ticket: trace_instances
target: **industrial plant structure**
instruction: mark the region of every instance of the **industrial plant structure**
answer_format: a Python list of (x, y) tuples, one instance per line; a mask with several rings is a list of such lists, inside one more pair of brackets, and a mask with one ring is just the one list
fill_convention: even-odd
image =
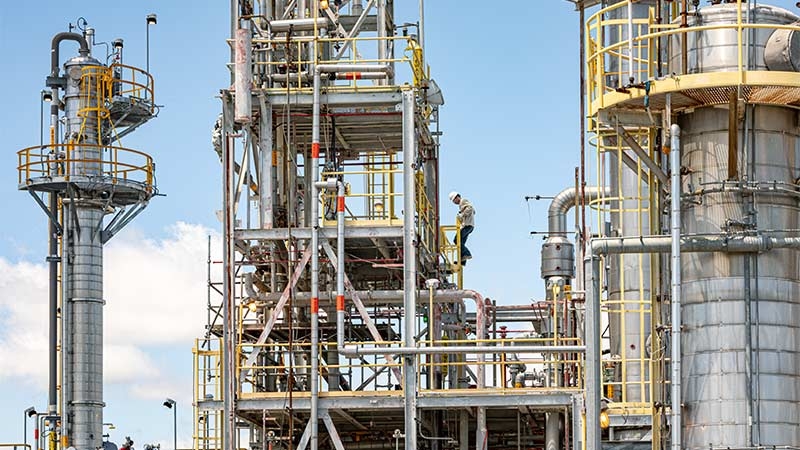
[[(579, 16), (581, 114), (580, 169), (549, 205), (547, 234), (541, 249), (543, 301), (499, 304), (468, 288), (458, 242), (460, 224), (441, 223), (440, 144), (439, 115), (445, 100), (426, 58), (423, 1), (415, 22), (396, 23), (394, 0), (231, 0), (230, 85), (220, 90), (221, 112), (211, 137), (222, 168), (223, 259), (216, 265), (209, 256), (208, 324), (194, 347), (194, 448), (199, 450), (272, 449), (398, 449), (695, 450), (800, 448), (800, 187), (800, 17), (788, 10), (754, 1), (572, 0)], [(150, 75), (117, 63), (107, 67), (89, 56), (90, 36), (61, 33), (54, 40), (53, 72), (48, 79), (54, 101), (50, 143), (20, 151), (20, 188), (30, 191), (51, 219), (51, 256), (51, 290), (51, 404), (53, 448), (97, 449), (102, 415), (102, 244), (144, 207), (155, 192), (150, 157), (115, 146), (121, 126), (131, 130), (155, 114)], [(59, 76), (58, 43), (66, 38), (80, 42), (80, 55), (65, 62), (66, 76)], [(56, 376), (57, 323), (60, 327), (62, 376)], [(105, 227), (103, 216), (117, 214)], [(60, 110), (66, 126), (59, 132)]]

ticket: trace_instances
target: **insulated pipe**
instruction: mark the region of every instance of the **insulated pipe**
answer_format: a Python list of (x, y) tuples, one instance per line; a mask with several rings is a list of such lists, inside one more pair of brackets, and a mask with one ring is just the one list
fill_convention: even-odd
[[(570, 209), (574, 207), (578, 196), (578, 190), (573, 186), (562, 191), (554, 197), (550, 204), (548, 211), (548, 237), (557, 236), (563, 236), (567, 234), (567, 214)], [(595, 200), (603, 196), (611, 196), (611, 188), (607, 186), (603, 188), (599, 187), (584, 187), (583, 200), (587, 202)]]
[(585, 324), (585, 337), (586, 347), (585, 360), (586, 364), (585, 371), (585, 393), (586, 439), (585, 445), (586, 449), (598, 450), (602, 448), (600, 424), (601, 384), (601, 356), (600, 329), (601, 325), (600, 314), (600, 279), (599, 256), (592, 251), (585, 259), (585, 263), (591, 265), (591, 297), (588, 297), (585, 306), (586, 315)]
[(326, 73), (356, 72), (371, 73), (390, 73), (392, 68), (388, 65), (382, 64), (320, 64), (315, 66), (315, 69), (321, 72)]
[(337, 277), (337, 295), (336, 300), (337, 322), (337, 347), (342, 349), (344, 342), (345, 285), (344, 287), (345, 269), (344, 223), (345, 221), (345, 187), (343, 182), (339, 181), (337, 184)]
[(681, 165), (680, 142), (680, 126), (672, 123), (671, 128), (670, 166), (671, 174), (671, 247), (672, 256), (671, 261), (671, 391), (671, 446), (673, 450), (681, 450), (682, 439), (681, 400), (681, 257), (681, 182), (680, 171)]
[(327, 18), (323, 17), (315, 18), (285, 19), (275, 20), (269, 21), (270, 31), (272, 33), (288, 32), (291, 28), (292, 32), (308, 31), (312, 31), (316, 28), (319, 29), (328, 28), (329, 22)]
[[(311, 203), (311, 221), (312, 225), (311, 246), (312, 257), (311, 262), (311, 353), (310, 376), (311, 380), (310, 435), (310, 450), (318, 450), (318, 424), (319, 420), (318, 405), (318, 382), (318, 341), (319, 325), (318, 320), (319, 298), (319, 189), (317, 185), (319, 173), (320, 129), (320, 71), (315, 65), (313, 84), (312, 130), (311, 167), (311, 184), (310, 197), (306, 197), (306, 203)], [(314, 52), (313, 60), (316, 64), (318, 58), (317, 51), (317, 45), (313, 45)]]
[[(404, 207), (403, 212), (403, 266), (405, 326), (403, 339), (405, 347), (414, 347), (416, 332), (417, 272), (415, 213), (415, 172), (414, 167), (417, 151), (415, 127), (415, 95), (413, 89), (402, 90), (402, 98), (403, 196)], [(416, 355), (406, 355), (403, 360), (405, 450), (417, 450), (417, 396)], [(386, 1), (379, 0), (379, 5)]]
[(236, 123), (244, 124), (250, 123), (252, 114), (252, 96), (251, 91), (252, 77), (251, 44), (252, 38), (249, 20), (243, 20), (242, 27), (236, 30), (234, 46), (235, 52), (234, 79), (234, 86), (235, 94), (234, 103), (235, 107), (234, 119)]

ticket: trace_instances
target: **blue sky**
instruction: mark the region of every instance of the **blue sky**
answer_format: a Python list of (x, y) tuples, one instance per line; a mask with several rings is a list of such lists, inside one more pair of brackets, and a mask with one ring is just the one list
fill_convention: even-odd
[[(522, 303), (543, 297), (538, 260), (539, 238), (532, 238), (528, 232), (545, 230), (547, 202), (525, 203), (524, 196), (532, 194), (551, 195), (573, 184), (574, 168), (579, 165), (577, 15), (567, 1), (468, 2), (452, 0), (429, 0), (426, 11), (426, 52), (433, 76), (444, 91), (441, 181), (444, 222), (452, 221), (456, 211), (445, 195), (456, 189), (475, 204), (477, 226), (469, 245), (475, 258), (466, 268), (465, 285), (503, 303)], [(47, 0), (34, 3), (5, 1), (0, 4), (0, 48), (4, 57), (0, 80), (4, 99), (0, 128), (0, 193), (5, 217), (0, 222), (0, 260), (10, 271), (32, 270), (31, 275), (8, 278), (35, 287), (42, 281), (30, 264), (42, 264), (46, 247), (46, 219), (28, 195), (16, 190), (16, 150), (39, 143), (39, 94), (49, 69), (50, 38), (82, 15), (97, 32), (97, 42), (123, 37), (127, 63), (145, 67), (145, 15), (155, 11), (160, 21), (150, 32), (150, 68), (156, 78), (156, 101), (164, 106), (159, 117), (123, 141), (126, 146), (150, 153), (156, 159), (159, 189), (168, 196), (156, 199), (119, 237), (118, 252), (136, 252), (138, 239), (149, 244), (141, 247), (171, 257), (185, 253), (187, 260), (174, 263), (201, 267), (192, 283), (198, 293), (167, 295), (159, 291), (142, 294), (162, 305), (177, 302), (204, 315), (204, 231), (220, 228), (214, 213), (220, 206), (220, 167), (210, 144), (210, 131), (219, 109), (218, 91), (228, 83), (227, 63), (228, 1), (199, 1), (189, 2), (142, 0), (134, 2), (70, 1)], [(191, 333), (201, 335), (204, 322), (185, 323), (179, 336), (170, 338), (168, 327), (150, 328), (146, 307), (135, 318), (105, 333), (116, 338), (124, 336), (147, 356), (125, 369), (144, 379), (157, 372), (161, 381), (143, 393), (124, 377), (106, 386), (106, 421), (117, 424), (111, 439), (119, 443), (128, 434), (139, 444), (162, 441), (171, 447), (171, 414), (160, 405), (164, 396), (179, 398), (179, 439), (182, 447), (191, 443), (191, 410), (186, 400), (191, 392)], [(0, 442), (21, 441), (22, 411), (31, 404), (41, 409), (46, 401), (45, 385), (28, 376), (0, 374)], [(144, 264), (125, 265), (126, 277), (117, 276), (130, 295), (152, 282)], [(45, 290), (31, 289), (31, 312), (43, 320)], [(398, 0), (398, 23), (414, 19), (416, 1)], [(29, 355), (33, 373), (46, 373), (46, 354)], [(8, 346), (15, 342), (0, 328), (0, 344)], [(70, 44), (65, 44), (61, 55), (75, 54)], [(8, 312), (0, 301), (0, 326)], [(44, 321), (42, 327), (28, 332), (46, 334)], [(16, 285), (0, 285), (0, 289), (18, 289)], [(189, 224), (186, 228), (175, 229), (178, 222)], [(22, 303), (30, 298), (16, 293)]]

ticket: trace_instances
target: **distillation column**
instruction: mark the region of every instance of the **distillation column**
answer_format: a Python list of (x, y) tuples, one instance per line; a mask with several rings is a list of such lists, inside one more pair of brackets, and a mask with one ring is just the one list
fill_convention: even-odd
[[(765, 446), (793, 446), (800, 442), (800, 330), (797, 319), (800, 312), (800, 252), (793, 249), (778, 249), (759, 254), (689, 253), (684, 255), (682, 292), (684, 443), (686, 449)], [(800, 216), (795, 189), (800, 161), (800, 130), (796, 108), (747, 104), (735, 97), (727, 110), (714, 107), (699, 108), (678, 117), (682, 132), (682, 164), (687, 174), (683, 179), (684, 203), (682, 215), (684, 235), (728, 233), (751, 234), (769, 230), (799, 230)], [(688, 33), (688, 73), (737, 71), (736, 29)], [(764, 71), (776, 67), (763, 57), (773, 28), (742, 32), (752, 40), (745, 54), (747, 69)], [(690, 26), (737, 24), (737, 4), (724, 4), (700, 8), (700, 14), (690, 18)], [(761, 24), (793, 24), (800, 18), (782, 9), (764, 5), (753, 6), (749, 11), (742, 5), (744, 20)], [(672, 67), (680, 65), (681, 53), (672, 54)]]
[[(53, 425), (60, 420), (60, 442), (63, 447), (73, 447), (78, 450), (94, 450), (103, 446), (102, 426), (103, 416), (103, 245), (144, 209), (155, 192), (152, 159), (146, 154), (120, 147), (119, 138), (155, 116), (151, 76), (145, 72), (129, 66), (107, 66), (91, 57), (91, 35), (60, 32), (52, 38), (51, 71), (47, 78), (52, 100), (49, 144), (19, 150), (19, 189), (29, 192), (49, 217), (52, 233), (50, 245), (51, 324), (49, 421)], [(61, 286), (61, 355), (62, 359), (61, 416), (56, 418), (54, 393), (58, 380), (53, 365), (58, 346), (53, 334), (58, 314), (55, 290), (59, 271), (55, 264), (60, 264)], [(64, 41), (74, 41), (80, 45), (79, 55), (65, 61), (63, 77), (59, 69), (59, 48)], [(62, 256), (57, 254), (57, 236), (62, 236)], [(51, 195), (48, 207), (41, 197), (43, 193)], [(55, 445), (56, 430), (51, 427), (51, 444)], [(131, 80), (138, 76), (138, 84)]]

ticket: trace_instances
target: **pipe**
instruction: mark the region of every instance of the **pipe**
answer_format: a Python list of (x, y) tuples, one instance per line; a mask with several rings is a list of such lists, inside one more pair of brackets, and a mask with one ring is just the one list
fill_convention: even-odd
[(359, 72), (366, 73), (376, 73), (378, 72), (387, 74), (391, 72), (391, 68), (389, 65), (381, 64), (319, 64), (314, 68), (323, 73)]
[[(402, 90), (403, 168), (403, 199), (404, 205), (403, 222), (403, 257), (404, 305), (405, 317), (404, 344), (407, 348), (415, 346), (416, 327), (417, 279), (416, 237), (415, 218), (415, 172), (414, 167), (417, 151), (415, 128), (415, 97), (413, 89)], [(417, 450), (417, 396), (416, 357), (412, 355), (403, 357), (405, 450)], [(381, 49), (384, 43), (379, 42)], [(385, 1), (379, 0), (379, 5)]]
[(345, 213), (345, 186), (343, 182), (339, 181), (337, 185), (337, 287), (336, 308), (337, 314), (337, 348), (342, 349), (344, 342), (345, 286), (344, 287), (345, 265), (344, 231)]
[[(311, 352), (310, 376), (311, 380), (310, 435), (310, 450), (318, 450), (318, 425), (319, 419), (318, 402), (319, 398), (318, 361), (319, 321), (318, 316), (319, 300), (319, 189), (317, 185), (319, 173), (320, 127), (320, 88), (321, 81), (319, 68), (315, 66), (313, 73), (312, 137), (311, 160), (311, 183), (310, 195), (306, 199), (306, 204), (310, 203), (312, 231), (311, 248), (312, 253), (311, 264)], [(314, 54), (312, 60), (316, 63), (318, 59), (317, 45), (313, 45)]]
[[(89, 56), (89, 47), (87, 41), (81, 34), (69, 32), (57, 33), (52, 39), (51, 48), (51, 77), (59, 77), (59, 46), (62, 41), (69, 40), (77, 42), (80, 44), (79, 55), (85, 57)], [(55, 102), (55, 97), (52, 98)]]
[(585, 263), (591, 265), (591, 295), (585, 305), (586, 316), (585, 323), (585, 338), (586, 348), (585, 359), (586, 363), (585, 382), (586, 438), (585, 449), (601, 449), (600, 411), (601, 397), (601, 362), (600, 279), (599, 257), (593, 250), (585, 258)]
[(681, 434), (681, 336), (681, 254), (681, 180), (680, 171), (681, 165), (680, 142), (680, 127), (676, 124), (672, 124), (670, 129), (671, 135), (670, 161), (671, 177), (671, 250), (672, 254), (671, 263), (671, 385), (671, 444), (672, 450), (681, 450), (682, 439)]
[(465, 345), (457, 346), (424, 346), (384, 347), (364, 348), (353, 345), (344, 347), (342, 353), (348, 356), (354, 357), (368, 355), (380, 355), (388, 353), (395, 355), (424, 355), (447, 354), (475, 354), (481, 356), (488, 354), (540, 353), (545, 354), (573, 352), (585, 352), (586, 346), (582, 345), (562, 345), (558, 346), (548, 345), (529, 345), (495, 346), (478, 345), (474, 346)]
[(546, 414), (545, 437), (545, 450), (560, 450), (560, 413), (555, 412), (551, 412)]
[[(577, 188), (571, 187), (563, 190), (552, 199), (548, 211), (548, 237), (563, 236), (567, 235), (567, 214), (571, 208), (575, 206), (576, 198), (579, 194)], [(611, 188), (607, 186), (605, 187), (585, 187), (582, 194), (583, 196), (582, 200), (585, 202), (593, 201), (603, 196), (611, 196)]]
[(251, 47), (252, 37), (249, 24), (250, 20), (243, 20), (242, 27), (236, 30), (234, 44), (235, 54), (234, 77), (234, 86), (235, 94), (234, 101), (235, 107), (234, 119), (236, 123), (245, 124), (250, 123), (252, 114), (252, 96), (251, 92), (252, 76)]
[(308, 31), (312, 31), (316, 28), (321, 29), (329, 27), (329, 20), (325, 17), (319, 17), (315, 19), (313, 18), (285, 19), (273, 20), (269, 22), (270, 32), (273, 33), (279, 33), (291, 31), (293, 32)]
[[(632, 0), (627, 2), (628, 36), (628, 60), (628, 78), (627, 82), (632, 85), (635, 81), (634, 76), (634, 71), (633, 66), (634, 62), (633, 49), (634, 48), (633, 43), (634, 36), (633, 35), (633, 4)], [(624, 82), (622, 85), (625, 86)]]
[(58, 327), (58, 266), (59, 262), (58, 249), (58, 233), (56, 224), (53, 218), (57, 217), (58, 203), (58, 197), (56, 193), (50, 193), (50, 209), (52, 217), (49, 221), (49, 251), (46, 259), (49, 265), (49, 344), (48, 352), (49, 360), (48, 405), (48, 413), (54, 416), (57, 412), (57, 393), (58, 375), (57, 371)]

